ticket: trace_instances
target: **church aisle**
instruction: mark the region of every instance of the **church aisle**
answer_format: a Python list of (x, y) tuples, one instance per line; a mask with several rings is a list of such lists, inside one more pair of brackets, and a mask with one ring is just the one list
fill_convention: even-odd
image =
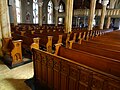
[(4, 64), (0, 61), (0, 90), (30, 90), (32, 89), (28, 86), (26, 84), (24, 81), (33, 77), (33, 63), (32, 62), (18, 67), (11, 69), (10, 69)]

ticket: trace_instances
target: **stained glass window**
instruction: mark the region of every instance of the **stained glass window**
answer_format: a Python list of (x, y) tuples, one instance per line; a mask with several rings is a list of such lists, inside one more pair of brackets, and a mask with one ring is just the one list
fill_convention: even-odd
[(33, 0), (33, 23), (37, 24), (38, 22), (38, 0)]
[(53, 24), (53, 4), (51, 0), (48, 2), (48, 16), (47, 23), (49, 24)]
[[(61, 3), (59, 7), (59, 12), (64, 12), (63, 5)], [(59, 18), (58, 20), (58, 24), (63, 24), (63, 18)]]
[(17, 23), (20, 23), (21, 21), (21, 13), (20, 15), (21, 11), (20, 8), (21, 10), (21, 3), (20, 5), (21, 0), (15, 0), (16, 9), (17, 19)]

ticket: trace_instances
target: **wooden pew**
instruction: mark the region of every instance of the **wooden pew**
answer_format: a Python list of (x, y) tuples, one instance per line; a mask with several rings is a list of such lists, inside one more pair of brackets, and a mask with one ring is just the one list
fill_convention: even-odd
[(106, 41), (106, 39), (111, 40), (111, 39), (115, 41), (120, 41), (119, 39), (120, 37), (120, 31), (113, 31), (115, 32), (111, 32), (101, 36), (94, 39), (103, 39), (103, 37)]
[[(56, 36), (56, 33), (52, 34), (53, 33), (44, 33), (40, 32), (42, 33), (38, 32), (40, 33), (35, 33), (35, 31), (20, 31), (20, 35), (17, 37), (19, 38), (19, 36), (21, 37), (25, 37), (26, 35), (29, 39), (29, 37), (32, 38), (30, 37), (34, 38), (38, 37), (41, 38), (40, 41), (42, 43), (38, 43), (41, 45), (39, 45), (41, 49), (45, 50), (52, 53), (52, 45), (56, 44), (57, 43), (62, 43), (62, 35), (57, 34)], [(43, 31), (43, 30), (42, 29), (42, 31)], [(13, 35), (14, 37), (14, 34)]]
[(21, 39), (23, 41), (21, 47), (22, 45), (22, 49), (24, 57), (31, 58), (32, 58), (31, 55), (31, 48), (35, 48), (39, 49), (39, 43), (40, 45), (39, 41), (40, 43), (40, 38), (36, 37), (32, 37), (22, 36), (18, 34), (12, 34), (13, 38), (14, 39), (16, 40)]
[(51, 53), (52, 53), (52, 44), (53, 36), (49, 36), (37, 34), (32, 35), (34, 34), (28, 34), (25, 36), (29, 37), (33, 37), (32, 38), (38, 37), (41, 38), (40, 41), (39, 45), (40, 49), (46, 50), (47, 51)]
[(117, 51), (103, 48), (91, 46), (88, 44), (84, 44), (84, 45), (76, 43), (73, 43), (73, 41), (70, 42), (70, 47), (68, 48), (72, 49), (75, 49), (81, 51), (83, 51), (94, 54), (106, 57), (118, 60), (120, 61), (120, 51)]
[[(44, 33), (46, 32), (42, 33), (40, 31), (38, 32), (33, 33), (33, 35), (37, 35), (41, 37), (41, 36), (45, 35), (43, 36), (53, 36), (53, 43), (52, 41), (53, 45), (57, 43), (62, 43), (62, 34), (64, 33), (60, 33), (56, 31), (54, 32), (48, 32)], [(43, 31), (42, 30), (42, 32), (43, 32)], [(32, 34), (32, 33), (31, 32), (31, 34)]]
[[(54, 44), (61, 43), (62, 43), (67, 47), (68, 47), (68, 43), (70, 39), (70, 34), (62, 33), (60, 33), (56, 31), (54, 31), (54, 33), (52, 32), (53, 33), (49, 32), (46, 31), (45, 33), (45, 30), (43, 34), (43, 30), (38, 31), (40, 32), (35, 32), (35, 33), (31, 35), (31, 33), (28, 34), (28, 33), (25, 34), (23, 31), (24, 34), (20, 34), (25, 36), (26, 34), (28, 36), (28, 35), (38, 37), (42, 38), (41, 39), (47, 36), (52, 36), (52, 44), (54, 47)], [(75, 32), (73, 36), (71, 36), (71, 39), (74, 40), (76, 39), (76, 34)], [(43, 41), (43, 40), (42, 39), (42, 41)], [(51, 45), (51, 47), (52, 47), (52, 46)]]
[(98, 42), (110, 44), (117, 45), (119, 46), (120, 45), (119, 41), (120, 42), (119, 38), (120, 38), (119, 36), (120, 32), (118, 30), (116, 34), (116, 31), (114, 31), (109, 33), (108, 33), (105, 35), (98, 37), (96, 37), (89, 40), (91, 41)]
[(120, 73), (119, 71), (120, 65), (119, 67), (120, 61), (114, 59), (108, 58), (101, 56), (89, 53), (83, 51), (79, 51), (71, 49), (65, 48), (62, 46), (61, 46), (58, 51), (59, 52), (54, 54), (58, 54), (56, 55), (61, 56), (65, 58), (73, 60), (77, 62), (91, 67), (102, 71), (116, 76), (120, 77)]
[(12, 34), (12, 35), (15, 40), (19, 39), (23, 40), (23, 41), (22, 45), (24, 49), (31, 49), (31, 47), (33, 47), (32, 44), (36, 44), (36, 47), (33, 48), (37, 48), (40, 49), (38, 48), (39, 46), (39, 42), (40, 38), (38, 37), (34, 37), (30, 36), (32, 37), (22, 36), (18, 34)]
[(92, 47), (97, 47), (106, 49), (111, 50), (120, 51), (120, 46), (111, 44), (104, 43), (91, 41), (82, 41), (82, 43), (80, 44), (84, 45), (88, 45)]
[(116, 45), (118, 45), (119, 47), (120, 43), (119, 41), (120, 41), (120, 40), (116, 40), (115, 40), (111, 38), (107, 38), (97, 37), (98, 38), (91, 39), (91, 41), (104, 43), (110, 44), (113, 45), (111, 44)]
[[(86, 57), (82, 56), (82, 55), (77, 58), (77, 61), (69, 58), (70, 59), (67, 59), (63, 57), (57, 55), (51, 54), (47, 52), (40, 50), (33, 49), (33, 54), (34, 72), (35, 82), (47, 87), (47, 85), (50, 89), (55, 90), (93, 90), (108, 90), (119, 90), (120, 88), (120, 78), (104, 72), (97, 70), (94, 68), (92, 68), (78, 62), (78, 60), (82, 60)], [(66, 55), (69, 52), (67, 51), (62, 52), (62, 53)], [(99, 63), (100, 65), (103, 63), (100, 63), (98, 62), (100, 61), (104, 58), (100, 58), (100, 59), (97, 63)], [(74, 55), (70, 52), (71, 54), (70, 54), (72, 58)], [(99, 67), (105, 68), (107, 67), (105, 66), (101, 66)], [(89, 62), (89, 59), (91, 58), (88, 58), (87, 62)]]
[(22, 63), (23, 62), (22, 55), (22, 51), (21, 46), (22, 40), (12, 40), (12, 38), (4, 38), (2, 41), (2, 46), (3, 44), (2, 49), (3, 54), (4, 62), (11, 67), (17, 66), (17, 65)]

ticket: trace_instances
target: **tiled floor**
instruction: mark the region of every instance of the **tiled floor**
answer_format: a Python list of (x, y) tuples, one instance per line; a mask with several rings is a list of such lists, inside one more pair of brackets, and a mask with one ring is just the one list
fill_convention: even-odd
[(29, 79), (33, 77), (33, 63), (32, 62), (18, 67), (11, 69), (10, 69), (4, 64), (0, 61), (0, 90), (31, 90), (31, 88), (27, 86), (25, 82), (23, 81), (27, 81), (25, 80)]

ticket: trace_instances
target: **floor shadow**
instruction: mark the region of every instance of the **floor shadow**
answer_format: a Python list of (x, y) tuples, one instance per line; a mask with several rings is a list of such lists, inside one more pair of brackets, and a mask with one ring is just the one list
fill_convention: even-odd
[(8, 79), (4, 79), (10, 84), (3, 85), (5, 86), (9, 85), (9, 88), (8, 90), (13, 90), (11, 89), (10, 88), (14, 88), (14, 90), (33, 90), (31, 88), (27, 86), (25, 82), (23, 82), (27, 79), (19, 79), (7, 78)]
[(12, 69), (26, 64), (32, 62), (32, 59), (26, 58), (23, 57), (23, 62), (16, 64), (13, 66), (12, 66), (5, 61), (3, 60), (5, 59), (0, 60), (0, 66), (1, 64), (5, 65), (10, 69)]
[(5, 65), (2, 61), (1, 59), (0, 61), (0, 65)]
[(24, 82), (33, 90), (51, 90), (47, 88), (49, 87), (47, 87), (43, 86), (37, 83), (36, 83), (34, 78), (29, 78), (31, 79), (28, 79)]
[[(49, 89), (40, 85), (36, 84), (35, 83), (34, 78), (26, 79), (17, 79), (9, 78), (4, 80), (8, 81), (11, 86), (11, 88), (14, 88), (16, 90), (49, 90)], [(10, 88), (10, 90), (11, 90), (11, 89)]]

